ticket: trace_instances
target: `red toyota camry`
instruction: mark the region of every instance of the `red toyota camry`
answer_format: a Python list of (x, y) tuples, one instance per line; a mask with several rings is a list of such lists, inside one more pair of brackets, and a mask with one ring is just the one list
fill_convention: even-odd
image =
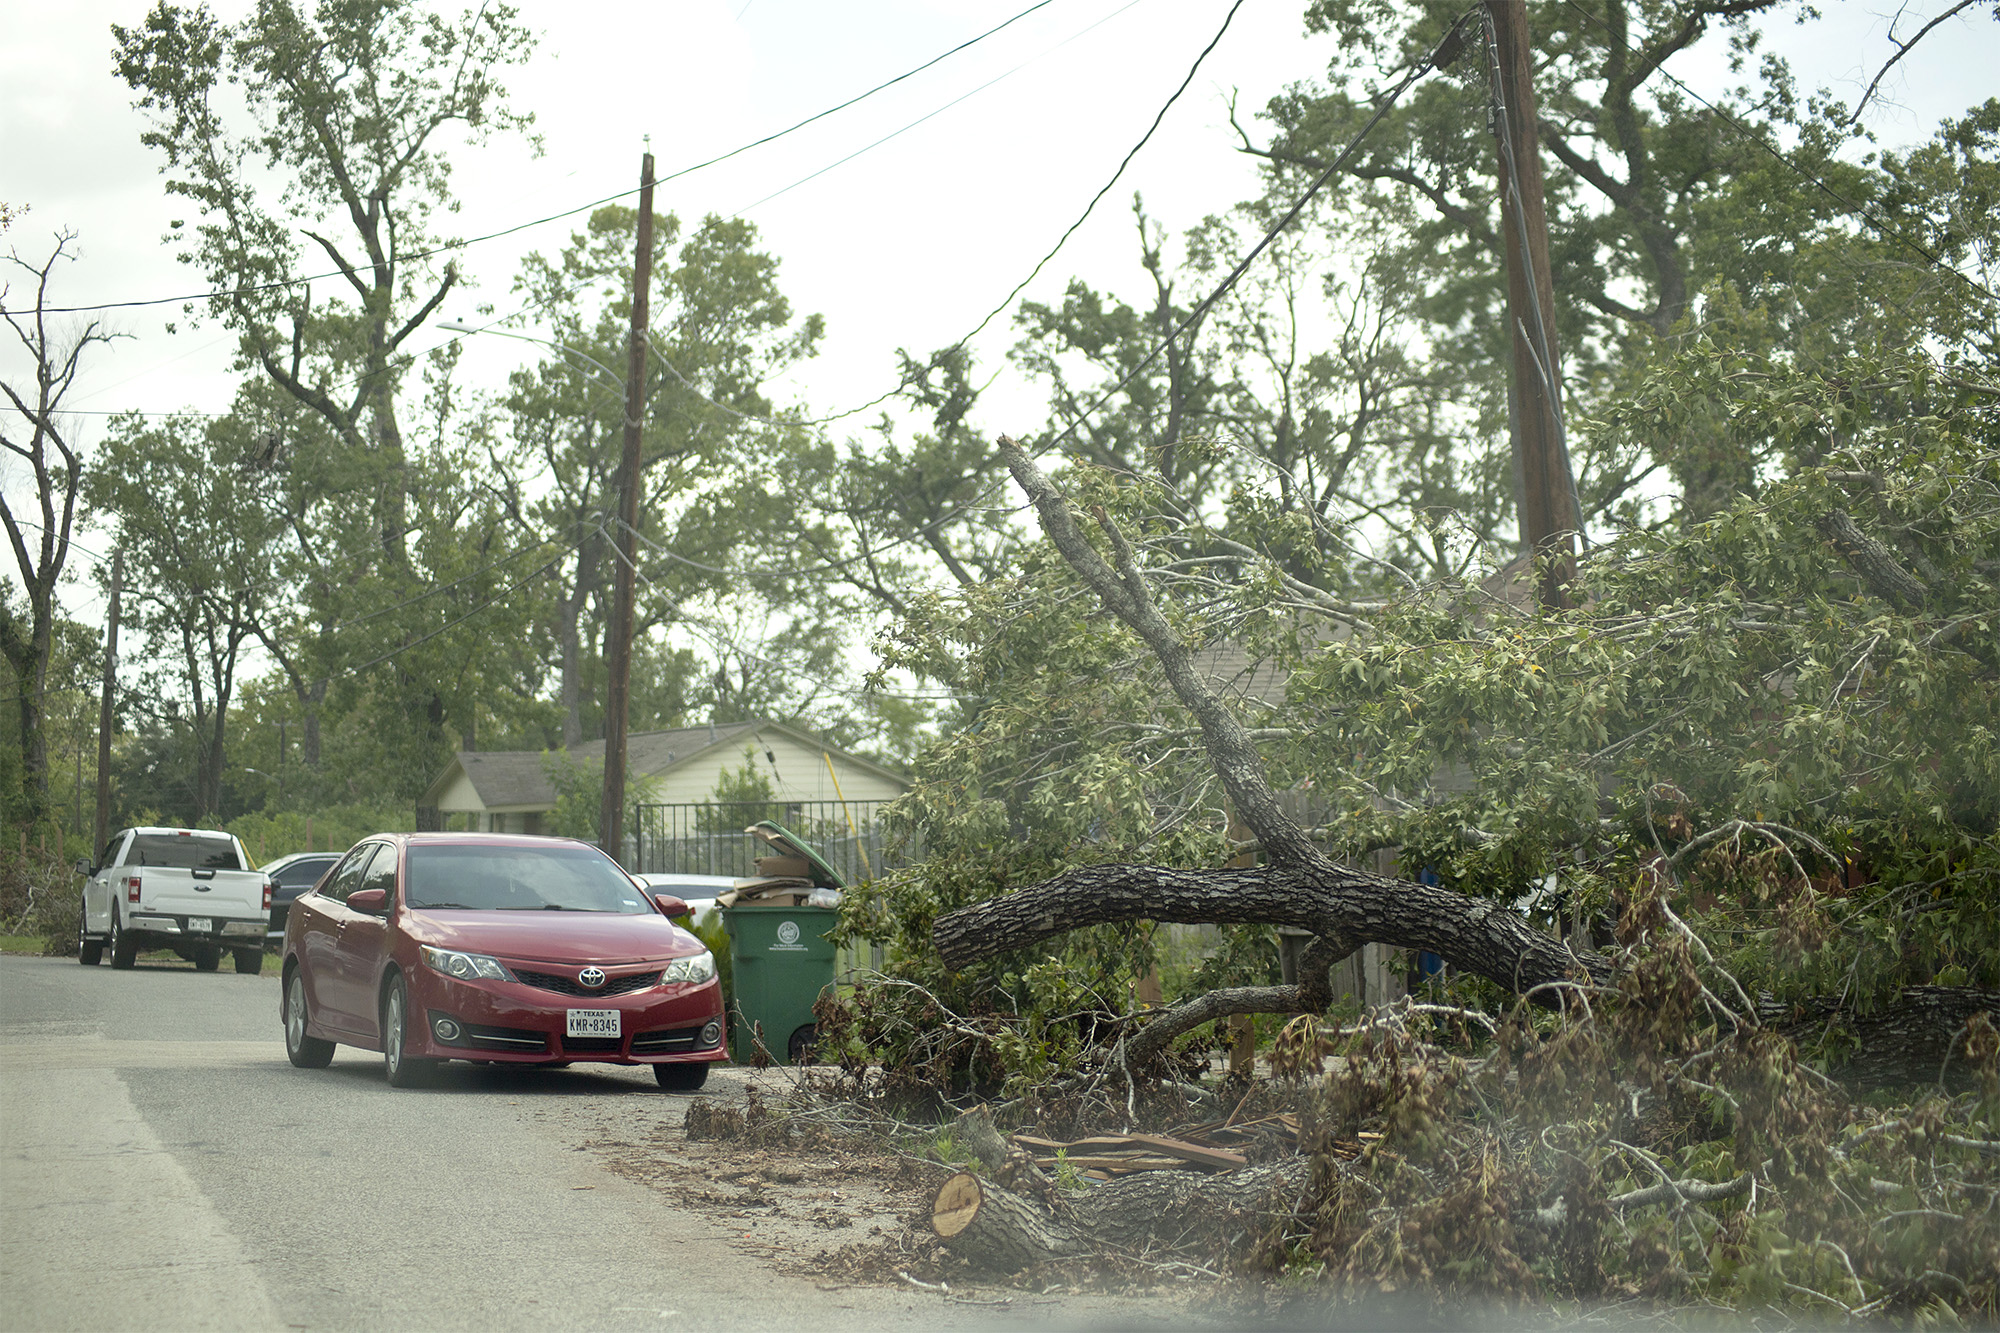
[(702, 1087), (710, 1063), (724, 1059), (721, 995), (713, 958), (696, 938), (669, 919), (686, 909), (677, 898), (652, 897), (598, 848), (570, 840), (481, 834), (382, 834), (359, 843), (289, 913), (284, 940), (281, 1007), (288, 1057), (299, 1068), (325, 1067), (339, 1043), (383, 1052), (389, 1084), (410, 1087), (445, 1059), (550, 1064), (577, 1062), (651, 1064), (662, 1089), (691, 1092)]

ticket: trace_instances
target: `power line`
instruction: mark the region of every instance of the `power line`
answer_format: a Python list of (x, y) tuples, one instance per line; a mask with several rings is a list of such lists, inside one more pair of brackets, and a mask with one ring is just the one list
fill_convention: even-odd
[(1439, 51), (1456, 37), (1456, 24), (1438, 46), (1417, 63), (1396, 87), (1382, 97), (1374, 113), (1346, 146), (1248, 252), (1214, 290), (1153, 347), (1128, 373), (1077, 414), (1068, 426), (1037, 449), (1037, 455), (1044, 454), (1069, 437), (1114, 396), (1132, 382), (1193, 325), (1203, 318), (1236, 284), (1257, 258), (1293, 223), (1329, 180), (1350, 161), (1367, 137), (1415, 82), (1435, 67)]
[[(656, 184), (664, 184), (708, 168), (785, 137), (812, 124), (847, 109), (948, 59), (1055, 2), (1051, 0), (1039, 0), (998, 24), (920, 64), (838, 104), (813, 114), (787, 127), (661, 177)], [(348, 271), (338, 269), (306, 277), (292, 278), (236, 288), (226, 292), (208, 291), (178, 296), (44, 309), (45, 314), (79, 313), (178, 304), (227, 296), (245, 296), (348, 275)], [(471, 246), (583, 213), (637, 194), (636, 186), (572, 208), (474, 237), (451, 242), (397, 257), (396, 262), (411, 262), (466, 249)]]
[[(961, 350), (997, 317), (1011, 306), (1013, 302), (1041, 273), (1089, 218), (1096, 207), (1124, 175), (1126, 170), (1150, 141), (1171, 109), (1187, 89), (1204, 61), (1215, 50), (1245, 0), (1235, 0), (1215, 34), (1195, 59), (1182, 81), (1161, 107), (1142, 136), (1126, 154), (1114, 172), (1055, 243), (1012, 290), (969, 331), (958, 339), (949, 347), (933, 355), (926, 364), (926, 370), (935, 369), (949, 356)], [(648, 344), (657, 359), (680, 384), (702, 401), (743, 421), (770, 426), (801, 428), (831, 424), (868, 410), (901, 393), (915, 381), (915, 376), (904, 376), (895, 387), (855, 407), (816, 418), (792, 421), (779, 421), (768, 418), (752, 416), (718, 402), (704, 394), (665, 357), (649, 337)], [(1139, 1), (1132, 2), (1075, 35), (1080, 36), (1125, 12)], [(948, 103), (941, 111), (957, 103)], [(980, 91), (990, 83), (972, 91)], [(851, 160), (857, 153), (841, 161)], [(765, 198), (775, 198), (775, 193)], [(939, 114), (936, 110), (929, 115)]]

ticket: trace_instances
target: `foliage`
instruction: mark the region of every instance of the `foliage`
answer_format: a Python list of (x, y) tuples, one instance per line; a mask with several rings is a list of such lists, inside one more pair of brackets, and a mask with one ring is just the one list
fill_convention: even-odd
[[(41, 940), (44, 954), (74, 956), (80, 906), (79, 883), (68, 852), (59, 838), (52, 847), (34, 841), (24, 849), (16, 845), (0, 845), (0, 936)], [(82, 846), (83, 839), (72, 839), (74, 846)]]
[(406, 806), (354, 804), (326, 806), (306, 811), (257, 812), (240, 815), (221, 827), (238, 837), (260, 864), (298, 851), (344, 851), (369, 835), (384, 832), (414, 831), (413, 811)]

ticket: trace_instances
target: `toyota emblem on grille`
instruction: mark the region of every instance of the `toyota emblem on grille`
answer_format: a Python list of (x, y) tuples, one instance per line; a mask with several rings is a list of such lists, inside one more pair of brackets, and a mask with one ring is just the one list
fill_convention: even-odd
[(604, 986), (606, 979), (606, 973), (599, 967), (592, 966), (584, 969), (578, 974), (578, 981), (583, 987), (595, 989)]

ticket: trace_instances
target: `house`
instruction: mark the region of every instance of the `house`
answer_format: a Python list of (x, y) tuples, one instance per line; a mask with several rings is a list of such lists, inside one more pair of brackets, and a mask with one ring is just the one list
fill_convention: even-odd
[[(748, 761), (772, 786), (774, 803), (790, 806), (829, 803), (870, 804), (899, 797), (909, 786), (906, 777), (872, 761), (825, 744), (808, 733), (777, 722), (720, 723), (627, 735), (627, 790), (646, 780), (645, 802), (670, 806), (710, 801), (724, 775), (735, 776)], [(525, 833), (542, 833), (544, 817), (555, 807), (556, 793), (541, 751), (472, 751), (458, 753), (418, 801), (418, 827)], [(600, 738), (570, 749), (571, 760), (585, 766), (602, 765), (604, 742)]]

